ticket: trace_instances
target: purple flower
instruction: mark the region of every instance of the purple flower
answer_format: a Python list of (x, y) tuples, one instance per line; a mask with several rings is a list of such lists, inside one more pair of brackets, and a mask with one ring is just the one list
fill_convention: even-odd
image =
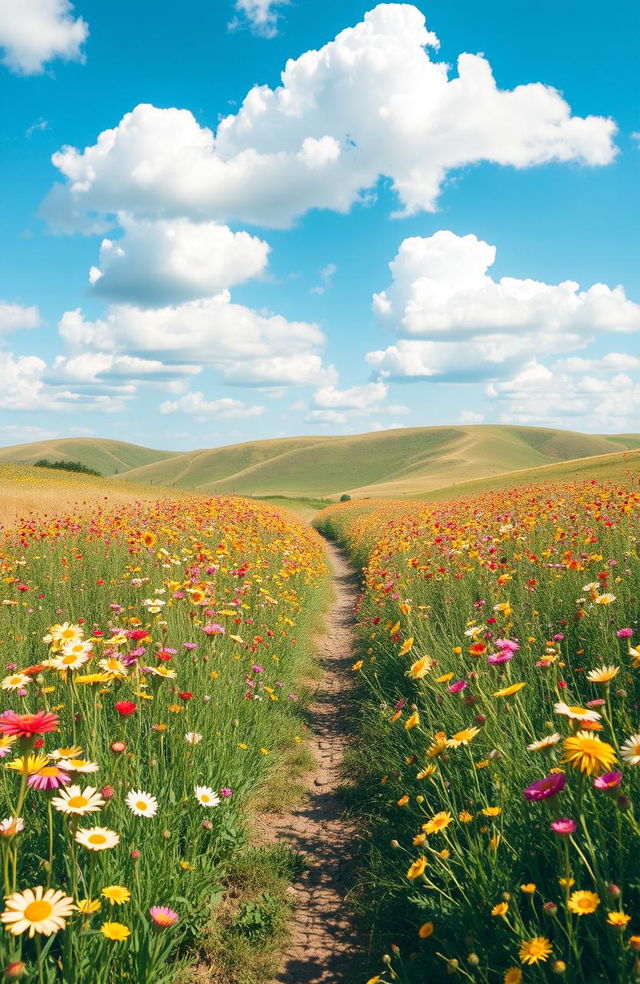
[(605, 773), (593, 780), (593, 787), (600, 790), (608, 790), (618, 787), (622, 779), (622, 771), (614, 771), (612, 772)]
[(257, 674), (262, 673), (264, 669), (262, 665), (253, 664), (252, 667), (252, 671)]
[(223, 787), (220, 791), (220, 795), (223, 797), (227, 798), (232, 796), (232, 791), (231, 789), (227, 787)]
[(562, 773), (553, 773), (527, 786), (523, 792), (525, 799), (530, 802), (535, 802), (544, 800), (552, 797), (561, 792), (566, 783), (566, 776)]
[(468, 685), (467, 681), (458, 681), (451, 684), (447, 688), (450, 693), (455, 694), (459, 693), (465, 689)]
[(225, 634), (225, 629), (222, 625), (215, 623), (209, 623), (202, 627), (202, 630), (206, 635), (211, 636), (218, 634)]
[(195, 643), (189, 642), (185, 642), (182, 644), (183, 648), (189, 650), (193, 650), (197, 649), (197, 644)]
[(622, 628), (617, 630), (616, 634), (619, 638), (623, 639), (630, 638), (633, 634), (633, 629), (629, 628)]
[(567, 836), (573, 834), (576, 829), (576, 822), (569, 818), (559, 818), (551, 823), (551, 829), (556, 833), (560, 835)]

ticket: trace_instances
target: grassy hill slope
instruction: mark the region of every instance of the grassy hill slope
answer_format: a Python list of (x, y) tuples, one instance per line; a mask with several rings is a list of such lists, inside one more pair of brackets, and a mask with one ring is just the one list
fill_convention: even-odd
[(0, 449), (0, 462), (32, 463), (40, 458), (77, 461), (119, 480), (199, 491), (265, 496), (282, 495), (290, 497), (337, 497), (344, 493), (355, 495), (418, 495), (479, 479), (489, 481), (495, 476), (567, 461), (617, 453), (640, 446), (640, 435), (598, 436), (551, 429), (510, 426), (476, 425), (401, 429), (341, 437), (308, 436), (249, 442), (219, 448), (177, 453), (149, 449), (119, 441), (85, 438), (46, 441)]
[(610, 436), (587, 435), (551, 429), (486, 425), (401, 429), (343, 437), (306, 437), (254, 442), (217, 449), (189, 452), (135, 469), (121, 476), (125, 479), (219, 492), (261, 495), (313, 496), (366, 495), (413, 495), (459, 482), (576, 458), (613, 453), (632, 447), (640, 447), (640, 435)]
[(114, 475), (146, 464), (152, 461), (162, 460), (173, 456), (173, 452), (155, 450), (136, 445), (114, 440), (91, 438), (69, 438), (48, 440), (0, 448), (0, 463), (32, 464), (43, 458), (53, 461), (78, 461), (106, 476)]

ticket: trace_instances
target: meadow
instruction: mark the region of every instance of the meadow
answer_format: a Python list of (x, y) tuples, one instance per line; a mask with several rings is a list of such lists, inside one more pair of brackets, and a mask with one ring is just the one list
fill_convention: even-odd
[[(289, 514), (259, 503), (227, 498), (135, 498), (133, 489), (114, 504), (87, 481), (85, 495), (72, 510), (55, 509), (5, 524), (0, 545), (0, 647), (3, 657), (0, 724), (1, 870), (5, 900), (0, 938), (0, 963), (6, 978), (48, 984), (168, 983), (191, 963), (214, 907), (223, 897), (230, 867), (250, 860), (246, 818), (252, 798), (305, 735), (298, 688), (311, 651), (312, 612), (323, 610), (327, 571), (320, 537)], [(269, 915), (255, 906), (244, 912), (247, 933)], [(81, 489), (83, 479), (59, 478)]]
[(350, 807), (368, 834), (360, 862), (358, 902), (379, 965), (367, 984), (392, 981), (409, 984), (457, 979), (487, 984), (564, 980), (573, 984), (623, 984), (640, 978), (640, 778), (639, 485), (629, 475), (623, 482), (597, 481), (508, 488), (440, 503), (372, 500), (330, 506), (316, 518), (317, 529), (344, 546), (365, 577), (357, 616), (359, 649), (352, 665), (360, 684), (352, 721), (359, 740), (349, 764), (356, 783)]

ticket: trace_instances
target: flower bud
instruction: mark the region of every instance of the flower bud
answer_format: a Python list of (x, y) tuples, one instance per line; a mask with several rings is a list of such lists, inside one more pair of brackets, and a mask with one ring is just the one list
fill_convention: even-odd
[(115, 754), (119, 754), (125, 751), (127, 746), (124, 742), (120, 741), (116, 741), (111, 744), (111, 751), (115, 753)]
[(561, 960), (556, 960), (552, 963), (551, 968), (552, 972), (557, 975), (561, 975), (566, 972), (567, 966), (565, 962)]
[(545, 912), (550, 915), (554, 915), (557, 911), (558, 907), (554, 902), (550, 901), (544, 903), (543, 908)]
[(132, 860), (132, 861), (136, 862), (140, 859), (141, 855), (141, 853), (138, 849), (134, 849), (130, 852), (130, 856)]
[(397, 839), (393, 839), (390, 843), (391, 848), (395, 850), (400, 849), (401, 846)]
[(622, 893), (620, 888), (618, 885), (611, 883), (607, 888), (608, 894), (613, 898), (620, 898)]
[(110, 785), (104, 785), (100, 790), (100, 794), (104, 800), (108, 800), (112, 799), (115, 795), (115, 789)]
[(475, 967), (479, 965), (480, 961), (480, 957), (474, 951), (468, 955), (468, 960), (469, 964)]
[(617, 806), (620, 811), (624, 812), (628, 811), (631, 807), (631, 803), (630, 798), (623, 794), (618, 797), (616, 801)]
[(213, 825), (212, 821), (206, 819), (202, 821), (201, 825), (202, 829), (209, 831), (213, 829)]
[(26, 974), (27, 970), (25, 964), (21, 961), (14, 961), (7, 965), (5, 972), (5, 977), (9, 980), (18, 980)]

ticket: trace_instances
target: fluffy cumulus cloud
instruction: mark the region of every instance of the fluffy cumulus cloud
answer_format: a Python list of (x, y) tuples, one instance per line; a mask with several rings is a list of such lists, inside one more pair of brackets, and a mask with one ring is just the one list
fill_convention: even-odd
[(55, 412), (60, 411), (114, 413), (122, 410), (128, 397), (126, 393), (112, 395), (108, 393), (82, 392), (76, 389), (66, 389), (58, 385), (52, 385), (47, 379), (48, 367), (43, 360), (35, 356), (15, 356), (10, 353), (0, 353), (0, 376), (2, 383), (0, 390), (0, 410), (9, 411), (42, 411)]
[(626, 430), (640, 409), (640, 383), (625, 373), (576, 375), (555, 366), (550, 368), (532, 359), (511, 379), (489, 384), (486, 395), (498, 404), (500, 421), (524, 424), (547, 424), (553, 426), (562, 426), (568, 423), (578, 427), (586, 426), (597, 431)]
[(342, 389), (337, 388), (337, 374), (334, 368), (330, 367), (327, 374), (332, 376), (327, 383), (319, 387), (314, 394), (314, 407), (308, 413), (305, 419), (310, 422), (324, 424), (343, 424), (354, 418), (378, 414), (402, 415), (409, 412), (408, 408), (402, 405), (391, 405), (385, 403), (388, 393), (388, 385), (380, 381)]
[(74, 16), (73, 5), (67, 0), (0, 0), (0, 48), (2, 60), (13, 72), (26, 75), (42, 73), (46, 64), (54, 59), (83, 60), (82, 46), (88, 35), (88, 25), (82, 18)]
[(161, 308), (143, 308), (126, 305), (113, 305), (103, 319), (88, 322), (79, 309), (66, 312), (59, 325), (60, 335), (73, 353), (90, 351), (157, 361), (165, 367), (187, 367), (208, 366), (218, 370), (224, 381), (240, 385), (277, 386), (296, 384), (317, 384), (324, 381), (326, 374), (319, 351), (325, 338), (316, 324), (304, 322), (291, 322), (278, 315), (264, 315), (244, 306), (232, 303), (227, 292), (214, 297)]
[(289, 0), (235, 0), (234, 7), (235, 15), (228, 26), (233, 31), (244, 24), (248, 25), (252, 32), (259, 37), (274, 38), (278, 32), (278, 24), (279, 8)]
[(505, 377), (529, 360), (532, 351), (541, 356), (577, 350), (604, 333), (630, 334), (640, 331), (640, 306), (628, 299), (622, 286), (612, 288), (598, 283), (583, 291), (574, 280), (552, 285), (534, 280), (505, 277), (495, 281), (488, 272), (495, 260), (496, 248), (470, 234), (461, 237), (443, 229), (428, 238), (415, 237), (404, 239), (391, 265), (392, 285), (373, 297), (373, 310), (381, 325), (398, 335), (399, 341), (385, 349), (368, 353), (367, 362), (378, 372), (390, 377), (466, 382), (476, 379)]
[(431, 58), (428, 49), (437, 50), (439, 41), (426, 27), (424, 15), (413, 5), (392, 3), (376, 6), (356, 25), (341, 32), (331, 43), (286, 62), (279, 87), (256, 86), (248, 92), (238, 112), (222, 119), (215, 133), (201, 126), (188, 110), (141, 104), (84, 150), (65, 147), (52, 157), (64, 181), (54, 188), (44, 208), (51, 222), (61, 228), (98, 228), (104, 217), (122, 211), (157, 217), (225, 222), (235, 220), (283, 228), (313, 207), (345, 212), (384, 176), (390, 180), (399, 202), (398, 213), (408, 215), (434, 208), (443, 183), (451, 171), (482, 160), (522, 168), (552, 161), (576, 161), (589, 165), (607, 164), (613, 159), (615, 124), (601, 116), (575, 117), (558, 91), (535, 81), (504, 91), (497, 86), (488, 59), (476, 54), (460, 54), (455, 73), (443, 62)]
[(40, 314), (36, 306), (26, 306), (4, 302), (0, 301), (0, 336), (9, 334), (15, 331), (26, 329), (31, 329), (37, 327), (41, 322)]
[(93, 292), (111, 300), (154, 306), (214, 295), (221, 290), (240, 283), (261, 273), (266, 266), (269, 250), (266, 242), (243, 231), (233, 232), (226, 226), (211, 222), (193, 223), (186, 219), (160, 220), (137, 219), (125, 214), (118, 218), (124, 234), (118, 239), (104, 239), (101, 245), (99, 265), (91, 268), (90, 277)]
[(250, 406), (241, 401), (227, 397), (213, 400), (208, 400), (202, 392), (191, 392), (173, 401), (166, 401), (162, 403), (160, 409), (163, 414), (181, 413), (193, 416), (197, 419), (205, 420), (210, 418), (225, 419), (244, 419), (263, 415), (265, 407), (258, 405)]

